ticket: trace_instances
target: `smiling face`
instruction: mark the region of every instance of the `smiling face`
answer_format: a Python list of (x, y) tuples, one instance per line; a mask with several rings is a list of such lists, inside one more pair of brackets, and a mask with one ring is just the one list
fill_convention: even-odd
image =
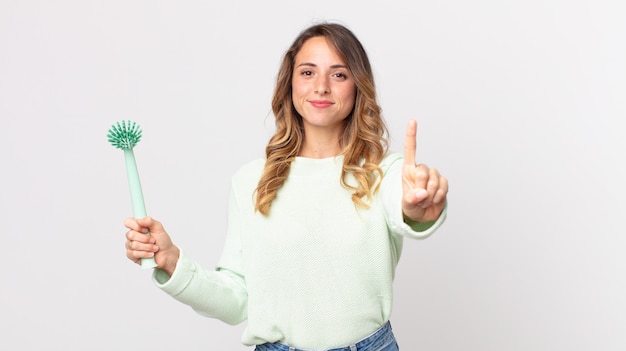
[(346, 64), (333, 47), (329, 45), (325, 37), (319, 36), (307, 40), (295, 57), (295, 61), (292, 82), (292, 100), (295, 108), (302, 118), (306, 136), (307, 132), (318, 131), (323, 131), (338, 135), (343, 131), (343, 122), (353, 109), (355, 103), (356, 89), (355, 83)]

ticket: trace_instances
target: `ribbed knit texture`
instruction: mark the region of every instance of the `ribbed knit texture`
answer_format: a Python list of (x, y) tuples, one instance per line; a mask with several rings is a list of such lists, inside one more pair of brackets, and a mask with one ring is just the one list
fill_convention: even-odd
[(278, 193), (267, 218), (254, 212), (254, 192), (264, 165), (264, 160), (258, 160), (245, 165), (233, 176), (229, 204), (228, 231), (223, 253), (215, 270), (206, 270), (182, 253), (172, 278), (160, 270), (155, 270), (154, 279), (160, 288), (203, 315), (235, 324), (247, 319), (248, 323), (241, 341), (247, 345), (279, 341), (304, 349), (319, 350), (347, 345), (371, 333), (389, 320), (392, 309), (392, 284), (395, 270), (402, 248), (403, 237), (423, 239), (432, 234), (445, 220), (446, 209), (435, 223), (415, 224), (413, 228), (403, 222), (401, 206), (401, 184), (402, 154), (391, 154), (380, 163), (384, 173), (383, 182), (369, 209), (355, 207), (348, 192), (339, 182), (343, 157), (319, 159), (298, 158), (293, 162), (288, 179)]

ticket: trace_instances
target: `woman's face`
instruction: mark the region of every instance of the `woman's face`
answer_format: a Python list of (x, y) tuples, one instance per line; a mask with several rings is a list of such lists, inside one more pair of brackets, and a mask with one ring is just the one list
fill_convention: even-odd
[(292, 100), (296, 110), (302, 116), (305, 130), (318, 129), (326, 129), (337, 132), (343, 130), (343, 121), (351, 112), (355, 104), (356, 88), (355, 83), (345, 63), (328, 43), (325, 37), (314, 37), (306, 41), (296, 56), (292, 81)]

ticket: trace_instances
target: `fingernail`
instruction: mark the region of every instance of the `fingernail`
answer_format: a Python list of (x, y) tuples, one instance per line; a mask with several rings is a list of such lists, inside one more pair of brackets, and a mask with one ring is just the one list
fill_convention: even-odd
[(416, 189), (415, 196), (418, 198), (424, 197), (427, 193), (428, 192), (424, 189), (418, 189), (417, 191)]

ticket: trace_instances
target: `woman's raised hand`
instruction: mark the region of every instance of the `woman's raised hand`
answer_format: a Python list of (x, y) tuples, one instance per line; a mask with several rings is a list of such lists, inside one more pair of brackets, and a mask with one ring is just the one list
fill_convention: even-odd
[[(127, 218), (123, 224), (130, 230), (126, 234), (126, 254), (129, 259), (137, 264), (141, 264), (141, 258), (145, 258), (154, 257), (157, 267), (172, 275), (174, 271), (179, 257), (180, 251), (173, 243), (161, 223), (150, 217), (140, 218), (142, 219)], [(146, 235), (149, 231), (150, 235)]]
[(440, 175), (439, 171), (435, 168), (430, 168), (424, 164), (415, 164), (417, 124), (415, 120), (410, 120), (407, 127), (406, 136), (404, 147), (404, 161), (402, 175), (403, 192), (402, 201), (402, 206), (404, 217), (416, 222), (427, 222), (437, 220), (446, 204), (448, 188), (448, 182), (446, 178)]

